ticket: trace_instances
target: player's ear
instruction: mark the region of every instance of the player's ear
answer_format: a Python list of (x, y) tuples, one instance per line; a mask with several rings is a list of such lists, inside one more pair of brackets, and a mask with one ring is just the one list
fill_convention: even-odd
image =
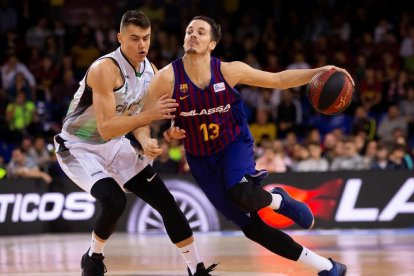
[(210, 50), (213, 51), (215, 48), (217, 44), (217, 42), (215, 41), (211, 41), (209, 45)]
[(119, 32), (118, 34), (117, 32), (117, 39), (120, 44), (122, 43), (122, 40), (123, 34)]

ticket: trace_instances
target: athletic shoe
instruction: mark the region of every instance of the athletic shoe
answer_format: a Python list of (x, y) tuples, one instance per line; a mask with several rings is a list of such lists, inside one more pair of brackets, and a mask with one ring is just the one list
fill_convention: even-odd
[(197, 269), (195, 273), (193, 275), (191, 272), (189, 268), (188, 269), (189, 276), (213, 276), (209, 273), (216, 269), (215, 268), (219, 264), (213, 264), (206, 269), (204, 265), (204, 263), (198, 263), (197, 265)]
[(103, 262), (104, 257), (103, 254), (92, 253), (92, 257), (88, 255), (89, 249), (83, 256), (81, 261), (82, 275), (83, 276), (104, 276), (104, 273), (108, 272)]
[(303, 228), (307, 229), (311, 229), (314, 224), (314, 218), (312, 213), (309, 207), (305, 203), (298, 201), (293, 198), (283, 189), (279, 187), (274, 187), (270, 192), (274, 194), (278, 194), (281, 195), (282, 199), (280, 207), (277, 211), (276, 209), (275, 212), (279, 213), (293, 220), (297, 224)]
[(330, 270), (329, 271), (325, 270), (318, 273), (319, 276), (345, 276), (347, 271), (347, 267), (345, 265), (338, 262), (333, 261), (330, 257), (329, 260), (333, 263), (333, 268)]

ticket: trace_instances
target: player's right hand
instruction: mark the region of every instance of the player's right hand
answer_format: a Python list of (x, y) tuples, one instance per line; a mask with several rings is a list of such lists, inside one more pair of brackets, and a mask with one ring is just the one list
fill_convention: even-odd
[(144, 153), (144, 155), (151, 159), (155, 159), (157, 157), (162, 153), (162, 149), (159, 147), (158, 142), (156, 139), (148, 138), (141, 141), (141, 145), (143, 149)]
[(177, 103), (175, 99), (171, 99), (168, 95), (163, 95), (163, 96), (159, 98), (154, 106), (148, 110), (151, 114), (154, 119), (155, 120), (172, 119), (176, 116), (174, 115), (170, 114), (175, 112), (179, 104)]

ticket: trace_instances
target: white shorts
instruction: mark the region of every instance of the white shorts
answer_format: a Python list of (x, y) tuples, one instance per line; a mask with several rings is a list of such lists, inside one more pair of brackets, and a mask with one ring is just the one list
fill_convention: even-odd
[(132, 146), (127, 138), (123, 137), (111, 140), (103, 144), (88, 144), (73, 136), (66, 133), (61, 133), (55, 137), (55, 144), (57, 160), (65, 173), (72, 181), (85, 191), (90, 193), (92, 186), (99, 180), (105, 178), (113, 178), (122, 189), (126, 191), (123, 186), (127, 182), (139, 173), (149, 164), (151, 164), (152, 160), (142, 155), (138, 154)]

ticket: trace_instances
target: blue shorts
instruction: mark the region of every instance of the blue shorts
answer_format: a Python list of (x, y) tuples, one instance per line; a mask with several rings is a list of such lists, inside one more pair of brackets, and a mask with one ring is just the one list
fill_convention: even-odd
[(235, 206), (228, 197), (227, 192), (230, 188), (239, 183), (246, 174), (256, 174), (253, 146), (253, 140), (249, 134), (240, 136), (223, 151), (213, 155), (205, 157), (195, 156), (187, 154), (187, 160), (191, 170), (192, 174), (199, 185), (211, 202), (226, 218), (235, 223), (241, 228), (248, 224), (249, 220), (248, 214)]

